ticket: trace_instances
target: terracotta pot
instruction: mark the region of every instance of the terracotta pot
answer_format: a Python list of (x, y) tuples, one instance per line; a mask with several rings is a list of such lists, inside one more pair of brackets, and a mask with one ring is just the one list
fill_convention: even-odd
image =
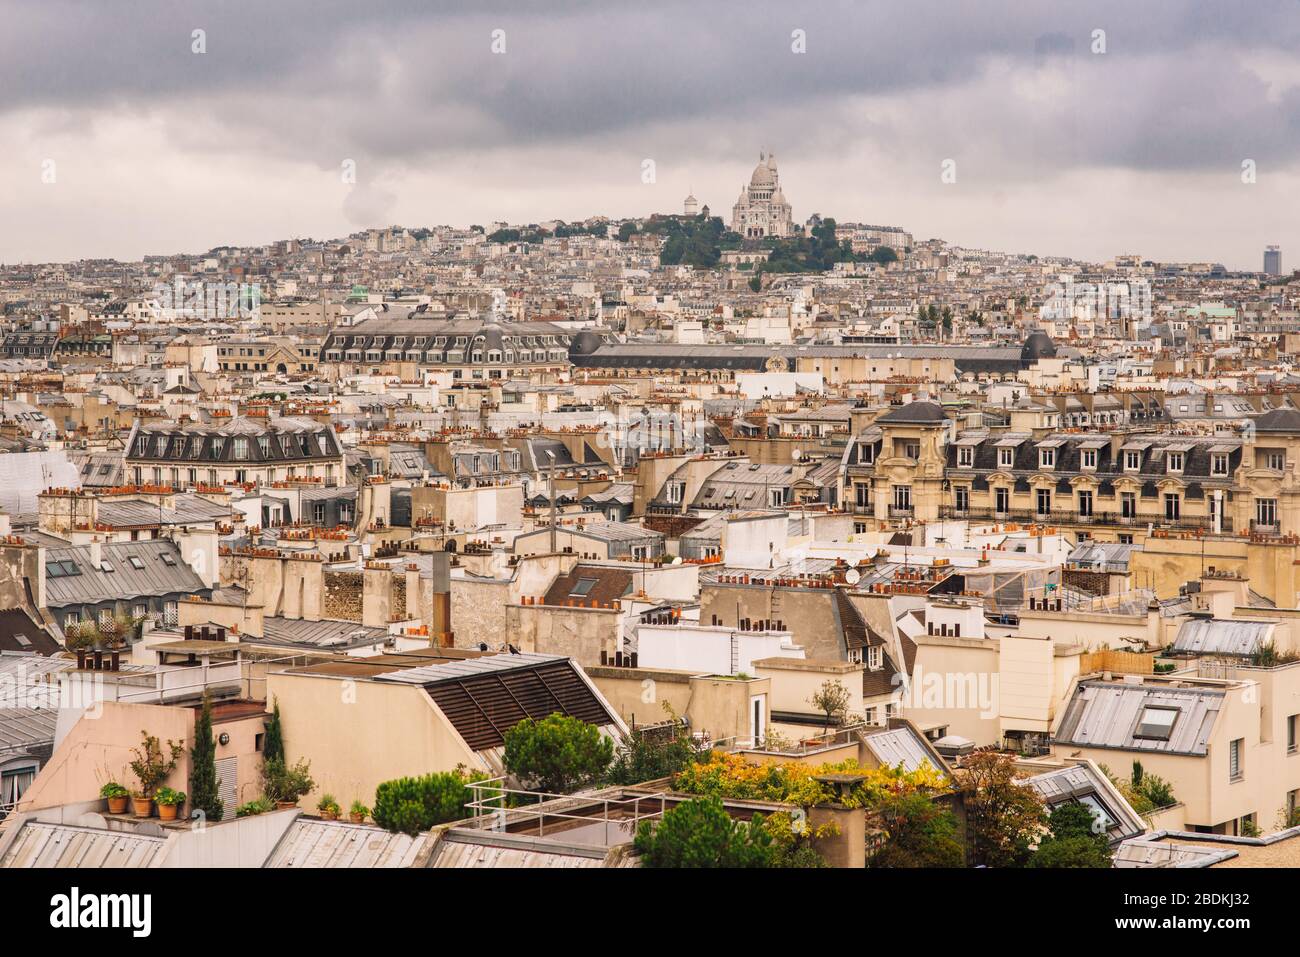
[(339, 816), (339, 812), (330, 810), (324, 810), (320, 812), (322, 819), (331, 821), (338, 820)]
[(159, 804), (158, 809), (159, 819), (166, 821), (177, 820), (180, 805), (175, 805)]
[(153, 808), (153, 803), (152, 798), (132, 796), (131, 800), (134, 814), (138, 817), (148, 818), (152, 816)]
[(297, 801), (277, 801), (276, 806), (278, 810), (290, 809), (297, 807)]
[(107, 798), (108, 810), (110, 814), (120, 814), (125, 813), (128, 801), (128, 796), (124, 796)]
[(350, 819), (352, 823), (359, 824), (364, 823), (365, 815), (354, 812), (349, 814)]

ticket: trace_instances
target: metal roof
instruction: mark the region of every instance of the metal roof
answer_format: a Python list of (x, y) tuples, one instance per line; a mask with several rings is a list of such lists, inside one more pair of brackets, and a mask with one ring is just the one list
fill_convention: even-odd
[(0, 868), (143, 868), (160, 866), (167, 838), (133, 831), (112, 830), (26, 820), (0, 859)]
[(356, 622), (329, 619), (316, 621), (294, 620), (277, 617), (266, 617), (263, 622), (263, 637), (244, 636), (244, 640), (249, 643), (268, 642), (326, 647), (369, 645), (386, 641), (388, 637), (387, 628), (365, 626)]
[(882, 765), (896, 767), (900, 765), (907, 771), (916, 771), (926, 764), (935, 766), (930, 754), (910, 728), (903, 727), (881, 732), (864, 735), (862, 741)]
[[(1181, 688), (1166, 684), (1135, 684), (1098, 681), (1086, 681), (1079, 684), (1066, 708), (1055, 738), (1056, 744), (1191, 755), (1205, 755), (1214, 723), (1223, 705), (1225, 694), (1222, 690), (1206, 688)], [(1144, 709), (1149, 707), (1172, 708), (1179, 712), (1172, 726), (1168, 740), (1134, 737)]]
[(1194, 654), (1216, 654), (1240, 656), (1250, 656), (1257, 652), (1261, 644), (1267, 641), (1274, 627), (1273, 622), (1230, 619), (1191, 619), (1181, 624), (1173, 645), (1173, 651)]
[(531, 654), (502, 654), (397, 671), (375, 676), (375, 680), (422, 685), (469, 747), (478, 752), (503, 745), (505, 732), (525, 718), (541, 720), (556, 712), (602, 727), (619, 725), (603, 699), (569, 658)]
[[(129, 600), (137, 597), (206, 592), (207, 587), (185, 561), (179, 548), (168, 539), (101, 545), (101, 567), (92, 566), (90, 546), (70, 546), (46, 549), (46, 562), (73, 561), (81, 574), (46, 576), (46, 604), (53, 608), (118, 600)], [(145, 566), (137, 569), (130, 562), (133, 556)], [(164, 554), (169, 555), (173, 563), (169, 565), (161, 559)], [(114, 571), (104, 571), (102, 563), (107, 563)]]
[(394, 868), (412, 866), (431, 841), (428, 834), (420, 834), (413, 838), (403, 833), (391, 833), (379, 827), (354, 824), (347, 822), (318, 820), (299, 817), (289, 827), (264, 865), (268, 868)]

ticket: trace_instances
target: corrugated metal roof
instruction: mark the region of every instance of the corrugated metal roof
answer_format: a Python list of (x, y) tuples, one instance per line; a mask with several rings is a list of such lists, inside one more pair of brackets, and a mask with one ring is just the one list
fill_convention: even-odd
[(1268, 640), (1274, 626), (1271, 622), (1228, 619), (1190, 619), (1181, 625), (1173, 645), (1174, 651), (1192, 654), (1218, 654), (1240, 656), (1250, 656), (1258, 651), (1260, 645)]
[[(1220, 690), (1205, 688), (1182, 688), (1161, 684), (1135, 684), (1088, 681), (1079, 684), (1066, 709), (1055, 738), (1057, 744), (1193, 755), (1206, 755), (1209, 736), (1223, 704), (1225, 693)], [(1139, 738), (1135, 735), (1143, 710), (1148, 707), (1172, 708), (1179, 711), (1167, 739)]]
[(365, 626), (356, 622), (337, 620), (325, 620), (315, 621), (286, 619), (278, 617), (266, 617), (263, 623), (263, 639), (247, 638), (249, 642), (255, 643), (262, 640), (280, 643), (305, 644), (320, 647), (334, 647), (372, 644), (388, 640), (387, 628)]
[(491, 837), (473, 840), (463, 840), (449, 832), (438, 844), (429, 866), (436, 868), (598, 868), (603, 866), (607, 851), (602, 847), (596, 851), (562, 848), (550, 843), (526, 843), (516, 839), (507, 843), (491, 843)]
[[(71, 546), (47, 549), (45, 562), (73, 561), (81, 574), (46, 576), (46, 605), (54, 608), (116, 600), (129, 600), (136, 597), (205, 592), (208, 588), (184, 560), (178, 547), (169, 540), (159, 540), (105, 544), (101, 546), (101, 567), (92, 566), (89, 546)], [(136, 557), (144, 567), (136, 569), (129, 560)], [(163, 554), (171, 556), (172, 565), (162, 561)], [(105, 561), (114, 571), (108, 572), (101, 569)]]
[(264, 866), (270, 868), (389, 868), (411, 867), (430, 841), (428, 833), (413, 838), (403, 833), (391, 833), (381, 828), (338, 821), (315, 820), (300, 817), (288, 828)]
[(143, 868), (159, 866), (167, 838), (130, 831), (111, 830), (32, 821), (25, 821), (0, 860), (0, 868)]
[(935, 767), (929, 753), (909, 728), (904, 727), (887, 731), (864, 735), (863, 740), (866, 746), (882, 765), (893, 767), (901, 765), (908, 771), (916, 771), (926, 764)]

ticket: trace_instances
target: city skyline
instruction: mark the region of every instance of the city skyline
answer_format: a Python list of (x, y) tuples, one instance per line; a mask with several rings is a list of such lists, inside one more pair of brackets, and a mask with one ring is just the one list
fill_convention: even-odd
[(630, 5), (560, 4), (541, 15), (517, 3), (486, 4), (469, 13), (414, 4), (227, 6), (133, 3), (56, 18), (46, 6), (18, 3), (1, 44), (0, 72), (17, 92), (0, 111), (0, 128), (13, 145), (0, 184), (0, 262), (49, 262), (193, 252), (224, 245), (258, 245), (293, 236), (335, 237), (367, 227), (641, 217), (678, 211), (688, 191), (724, 217), (760, 149), (779, 155), (799, 223), (815, 212), (849, 221), (888, 223), (966, 247), (1101, 261), (1129, 251), (1158, 261), (1213, 261), (1256, 272), (1264, 245), (1300, 246), (1288, 201), (1297, 193), (1300, 74), (1291, 55), (1300, 30), (1294, 4), (1261, 3), (1243, 18), (1201, 2), (1165, 2), (1130, 10), (1118, 4), (997, 13), (997, 4), (863, 9), (844, 4), (797, 12), (759, 4), (645, 11)]

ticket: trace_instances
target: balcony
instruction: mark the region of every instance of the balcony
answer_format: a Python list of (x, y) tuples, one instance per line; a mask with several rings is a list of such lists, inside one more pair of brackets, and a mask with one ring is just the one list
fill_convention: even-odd
[(890, 506), (888, 512), (890, 519), (910, 519), (914, 517), (914, 508), (910, 506)]
[[(1074, 511), (1054, 509), (1045, 515), (1033, 509), (1010, 509), (1001, 511), (986, 507), (973, 507), (965, 509), (943, 506), (940, 510), (940, 519), (964, 519), (978, 521), (1073, 525), (1139, 527), (1149, 524), (1164, 530), (1196, 530), (1211, 532), (1215, 520), (1209, 516), (1183, 516), (1174, 520), (1156, 515), (1124, 516), (1114, 512), (1094, 511), (1087, 515)], [(1222, 520), (1222, 532), (1229, 535), (1232, 531), (1232, 520), (1226, 516)]]

